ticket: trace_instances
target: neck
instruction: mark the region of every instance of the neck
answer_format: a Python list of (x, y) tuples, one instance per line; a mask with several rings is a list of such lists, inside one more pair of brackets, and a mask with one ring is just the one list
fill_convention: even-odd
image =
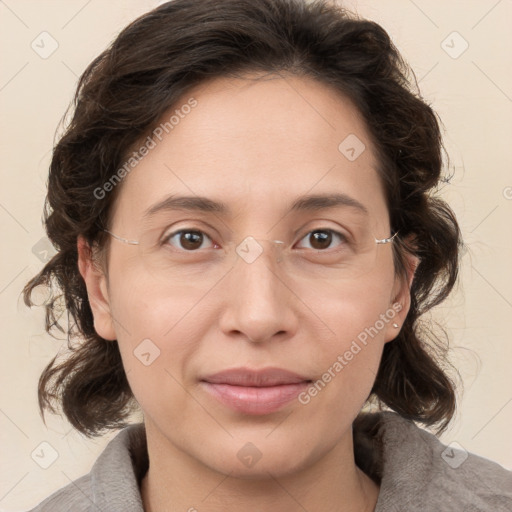
[(145, 512), (167, 512), (179, 510), (197, 512), (206, 509), (210, 512), (223, 512), (227, 510), (257, 510), (263, 512), (286, 510), (290, 512), (303, 512), (307, 510), (321, 510), (325, 512), (374, 512), (380, 487), (355, 465), (353, 454), (352, 431), (335, 447), (312, 465), (286, 475), (268, 473), (257, 478), (237, 478), (216, 471), (180, 450), (154, 428), (148, 429), (146, 425), (150, 466), (141, 483), (141, 493)]

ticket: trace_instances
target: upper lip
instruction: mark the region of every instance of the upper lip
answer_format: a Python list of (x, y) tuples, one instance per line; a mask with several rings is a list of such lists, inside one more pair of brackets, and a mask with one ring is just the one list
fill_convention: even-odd
[(271, 367), (273, 368), (256, 369), (242, 368), (232, 368), (204, 377), (202, 380), (210, 383), (252, 387), (264, 387), (304, 382), (309, 380), (308, 378), (284, 369)]

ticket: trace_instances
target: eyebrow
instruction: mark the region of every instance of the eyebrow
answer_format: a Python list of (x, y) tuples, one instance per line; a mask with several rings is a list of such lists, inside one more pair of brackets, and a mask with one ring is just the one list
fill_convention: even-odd
[[(223, 216), (233, 216), (230, 209), (224, 202), (218, 202), (203, 196), (181, 196), (171, 195), (147, 209), (144, 213), (144, 218), (150, 217), (162, 211), (184, 210), (194, 212), (214, 213)], [(342, 207), (350, 207), (357, 210), (364, 215), (368, 215), (368, 209), (361, 203), (355, 199), (343, 193), (333, 193), (329, 194), (304, 195), (298, 198), (293, 202), (289, 210), (290, 212), (319, 211)]]

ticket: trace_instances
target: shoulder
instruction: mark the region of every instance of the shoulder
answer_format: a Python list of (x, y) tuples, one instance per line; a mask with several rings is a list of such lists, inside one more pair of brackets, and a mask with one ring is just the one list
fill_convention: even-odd
[(78, 479), (57, 491), (34, 508), (29, 511), (30, 512), (70, 511), (85, 512), (93, 509), (94, 505), (93, 497), (91, 491), (91, 484), (90, 473)]
[(358, 432), (358, 437), (369, 437), (373, 447), (379, 450), (379, 460), (375, 465), (380, 471), (381, 488), (377, 505), (376, 512), (402, 510), (441, 511), (496, 512), (512, 512), (512, 473), (493, 461), (466, 451), (462, 448), (443, 444), (436, 436), (393, 412), (364, 414), (365, 418), (360, 424), (363, 432)]
[(125, 428), (118, 433), (107, 445), (94, 464), (90, 472), (52, 494), (29, 512), (62, 512), (66, 511), (83, 512), (102, 510), (130, 512), (143, 512), (139, 486), (140, 480), (147, 469), (147, 450), (144, 425), (140, 423)]

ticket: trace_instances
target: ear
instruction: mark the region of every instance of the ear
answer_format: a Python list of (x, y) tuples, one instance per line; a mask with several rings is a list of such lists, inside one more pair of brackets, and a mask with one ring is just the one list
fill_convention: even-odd
[(94, 261), (92, 249), (84, 238), (80, 236), (77, 241), (78, 257), (78, 265), (80, 273), (85, 282), (87, 290), (89, 302), (91, 307), (94, 319), (94, 327), (98, 335), (105, 339), (115, 341), (117, 338), (114, 327), (107, 287), (107, 278), (103, 270), (99, 268), (98, 263)]
[(397, 276), (393, 287), (392, 300), (386, 316), (390, 319), (386, 326), (385, 342), (391, 341), (397, 337), (409, 311), (411, 302), (410, 290), (412, 285), (415, 273), (420, 261), (418, 257), (410, 253), (406, 253), (405, 258), (406, 276)]

